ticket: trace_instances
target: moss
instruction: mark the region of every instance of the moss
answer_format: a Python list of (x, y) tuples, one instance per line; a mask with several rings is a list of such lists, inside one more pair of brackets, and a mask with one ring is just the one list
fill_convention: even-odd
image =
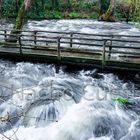
[(113, 4), (113, 0), (110, 0), (109, 8), (108, 9), (106, 13), (105, 14), (105, 19), (108, 20), (112, 14)]
[(113, 99), (114, 101), (119, 103), (120, 104), (128, 104), (129, 102), (130, 101), (126, 98), (121, 96), (117, 96), (117, 97)]
[(110, 3), (107, 11), (102, 15), (101, 14), (100, 20), (107, 21), (111, 21), (112, 22), (116, 21), (116, 19), (114, 15), (114, 0), (110, 0)]
[(19, 11), (18, 15), (16, 19), (16, 22), (15, 29), (21, 29), (23, 25), (23, 21), (26, 14), (25, 7), (24, 3), (23, 3)]

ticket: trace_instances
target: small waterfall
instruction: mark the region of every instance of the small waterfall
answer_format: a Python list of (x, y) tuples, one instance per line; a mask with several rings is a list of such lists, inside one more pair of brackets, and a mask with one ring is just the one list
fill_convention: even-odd
[[(1, 121), (0, 126), (0, 134), (1, 132), (0, 139), (6, 139), (4, 135), (12, 140), (26, 140), (67, 140), (139, 140), (140, 136), (140, 111), (139, 107), (140, 102), (139, 93), (139, 88), (132, 82), (122, 80), (117, 76), (113, 74), (106, 74), (100, 73), (96, 70), (85, 71), (81, 71), (74, 73), (68, 73), (63, 70), (63, 66), (56, 74), (55, 66), (51, 65), (42, 64), (20, 63), (13, 63), (4, 61), (0, 61), (0, 67), (1, 73), (0, 77), (1, 81), (1, 87), (0, 118)], [(128, 98), (134, 102), (129, 105), (124, 105), (114, 101), (113, 98), (117, 96), (122, 96)], [(10, 95), (6, 98), (4, 98), (5, 94)], [(4, 90), (2, 85), (6, 85)]]

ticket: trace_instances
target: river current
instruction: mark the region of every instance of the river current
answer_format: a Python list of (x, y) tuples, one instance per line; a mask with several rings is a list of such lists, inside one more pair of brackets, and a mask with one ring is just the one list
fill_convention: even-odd
[[(106, 73), (102, 72), (97, 69), (84, 70), (78, 70), (74, 71), (66, 70), (67, 66), (61, 66), (59, 70), (57, 70), (55, 65), (24, 62), (11, 62), (3, 60), (0, 60), (0, 140), (4, 140), (8, 139), (13, 140), (140, 140), (140, 77), (138, 73), (134, 73), (132, 78), (128, 76), (132, 73), (126, 73), (125, 75), (121, 75), (111, 72)], [(89, 33), (101, 33), (110, 34), (114, 33), (119, 34), (131, 34), (135, 35), (140, 33), (140, 30), (136, 28), (133, 24), (119, 23), (107, 23), (90, 20), (55, 20), (49, 21), (46, 20), (42, 21), (28, 21), (24, 28), (43, 30), (60, 31), (69, 31)], [(118, 97), (128, 98), (129, 104), (122, 104), (115, 99)], [(12, 28), (13, 24), (14, 23), (5, 21), (1, 24), (1, 28), (5, 28), (7, 27)]]

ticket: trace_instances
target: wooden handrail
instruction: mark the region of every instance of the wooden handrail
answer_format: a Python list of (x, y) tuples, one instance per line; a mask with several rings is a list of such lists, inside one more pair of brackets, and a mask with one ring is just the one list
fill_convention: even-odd
[[(81, 37), (72, 37), (73, 35), (72, 33), (70, 37), (62, 36), (60, 37), (63, 39), (70, 39), (70, 42), (72, 42), (72, 40), (78, 40), (93, 41), (99, 41), (108, 40), (112, 42), (116, 41), (117, 42), (121, 42), (136, 43), (140, 43), (140, 41), (134, 40), (119, 39), (109, 38), (99, 38), (101, 39), (97, 38), (89, 38), (85, 37), (87, 38), (83, 37), (79, 38)], [(14, 34), (2, 33), (4, 34), (0, 33), (0, 35), (2, 35), (6, 38), (9, 36), (17, 36), (17, 37), (22, 35), (24, 37), (34, 37), (34, 41), (37, 42), (35, 41), (37, 37), (38, 38), (43, 38), (48, 39), (46, 38), (51, 39), (56, 39), (57, 41), (58, 36), (45, 36), (44, 34), (44, 36), (32, 34), (33, 35), (18, 34)]]
[[(87, 33), (73, 32), (69, 32), (59, 31), (55, 31), (41, 30), (14, 30), (16, 31), (27, 32), (31, 32), (31, 33), (35, 32), (42, 33), (40, 32), (45, 33), (60, 34), (67, 34), (68, 35), (72, 33), (72, 34), (77, 35), (84, 35), (97, 36), (106, 37), (104, 36), (109, 37), (130, 37), (134, 38), (132, 37), (137, 38), (138, 37), (139, 39), (140, 35), (127, 35), (121, 34), (123, 35), (119, 34), (93, 34)], [(8, 30), (2, 29), (0, 29), (0, 31), (9, 31), (9, 32), (13, 30), (7, 29)]]
[[(22, 49), (23, 47), (21, 46), (31, 46), (37, 49), (42, 46), (37, 44), (40, 43), (47, 43), (42, 47), (47, 47), (48, 42), (49, 43), (55, 43), (57, 46), (57, 54), (60, 59), (61, 55), (61, 44), (67, 44), (71, 45), (69, 47), (71, 48), (75, 46), (73, 45), (81, 45), (88, 46), (92, 46), (93, 50), (93, 51), (97, 49), (93, 47), (99, 47), (100, 50), (102, 50), (102, 61), (103, 65), (104, 65), (106, 57), (106, 53), (109, 53), (110, 57), (112, 53), (113, 54), (123, 54), (136, 55), (140, 55), (140, 53), (137, 51), (140, 50), (140, 46), (133, 46), (135, 47), (128, 46), (116, 45), (112, 44), (115, 42), (126, 43), (134, 43), (140, 44), (140, 41), (138, 40), (134, 40), (130, 39), (130, 38), (136, 37), (139, 37), (140, 39), (140, 36), (122, 35), (112, 35), (94, 34), (81, 33), (71, 32), (62, 32), (44, 31), (36, 31), (38, 30), (32, 31), (23, 31), (25, 30), (21, 31), (24, 32), (33, 33), (31, 34), (13, 34), (7, 33), (12, 30), (0, 30), (0, 32), (2, 31), (5, 33), (0, 33), (0, 35), (4, 36), (3, 41), (7, 40), (9, 38), (7, 37), (13, 36), (18, 37), (18, 41), (17, 43), (7, 42), (9, 41), (3, 42), (0, 41), (0, 45), (14, 45), (19, 46), (19, 51), (21, 55), (23, 53)], [(51, 36), (41, 35), (37, 34), (39, 33), (48, 33), (53, 34), (55, 33), (56, 35)], [(132, 52), (126, 51), (122, 51), (119, 49), (125, 49), (123, 50), (129, 49), (134, 51)], [(130, 37), (129, 39), (127, 39), (125, 38), (118, 39), (114, 37)], [(108, 46), (107, 42), (109, 41), (111, 42)], [(85, 35), (89, 35), (90, 37), (85, 37)], [(97, 38), (89, 38), (94, 36), (95, 37), (96, 36)], [(78, 40), (81, 42), (76, 42), (76, 40)], [(32, 49), (27, 47), (26, 49)], [(24, 40), (25, 44), (21, 44), (23, 43)], [(9, 40), (12, 41), (12, 38)], [(109, 48), (109, 50), (106, 49)], [(16, 30), (19, 31), (21, 30)], [(76, 36), (79, 35), (81, 36)], [(25, 38), (27, 37), (28, 39)], [(14, 37), (13, 40), (14, 42)], [(88, 43), (86, 42), (89, 41)], [(103, 42), (103, 46), (102, 44)]]
[(121, 51), (114, 50), (108, 51), (106, 50), (107, 53), (118, 54), (126, 54), (135, 55), (139, 55), (140, 57), (140, 53), (134, 52)]
[(112, 45), (108, 45), (105, 47), (110, 47), (118, 49), (131, 49), (140, 50), (140, 47), (138, 47), (130, 46), (132, 47), (128, 46), (124, 46)]

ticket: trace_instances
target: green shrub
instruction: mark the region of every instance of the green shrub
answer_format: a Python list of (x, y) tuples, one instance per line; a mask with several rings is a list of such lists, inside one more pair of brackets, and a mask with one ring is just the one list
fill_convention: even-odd
[(51, 19), (62, 19), (63, 17), (63, 16), (62, 12), (56, 11), (47, 11), (46, 14), (46, 18)]
[(97, 19), (98, 17), (98, 13), (95, 13), (95, 12), (91, 14), (90, 13), (89, 18), (93, 19)]
[(79, 16), (80, 15), (76, 12), (71, 12), (70, 14), (69, 12), (69, 17), (72, 18), (78, 18)]

